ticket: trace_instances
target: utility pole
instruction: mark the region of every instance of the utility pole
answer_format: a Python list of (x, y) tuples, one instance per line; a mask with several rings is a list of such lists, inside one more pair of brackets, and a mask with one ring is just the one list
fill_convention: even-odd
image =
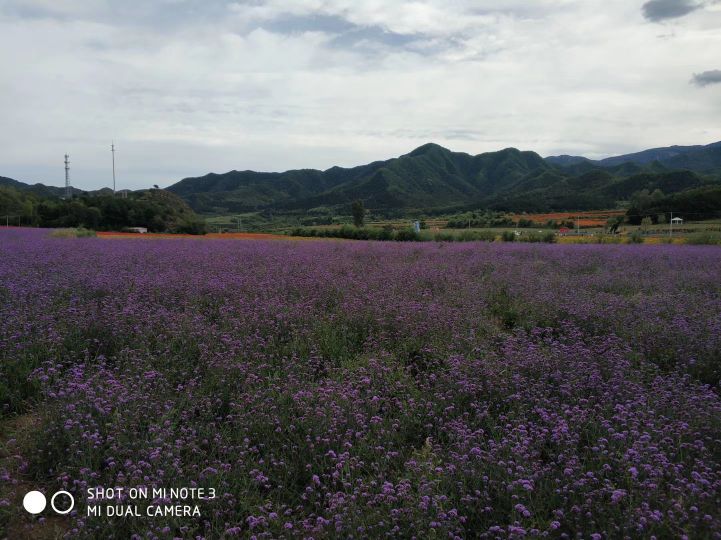
[(670, 213), (669, 230), (669, 237), (672, 237), (673, 231), (672, 226), (673, 228), (673, 212)]
[(69, 180), (69, 172), (70, 168), (69, 155), (65, 153), (64, 159), (65, 157), (64, 165), (65, 163), (65, 198), (70, 201), (71, 195), (71, 190)]
[(112, 161), (113, 184), (113, 190), (114, 196), (116, 193), (116, 184), (115, 163), (115, 158), (114, 160), (115, 152), (114, 141), (111, 143)]

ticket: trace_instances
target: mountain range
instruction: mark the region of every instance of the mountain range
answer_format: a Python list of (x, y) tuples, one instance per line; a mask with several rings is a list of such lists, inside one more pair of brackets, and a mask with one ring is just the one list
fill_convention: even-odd
[(582, 163), (588, 163), (605, 167), (611, 167), (625, 163), (632, 163), (643, 165), (658, 162), (669, 168), (681, 169), (685, 168), (698, 171), (708, 171), (721, 168), (721, 141), (707, 145), (683, 146), (673, 146), (650, 149), (635, 153), (611, 157), (600, 160), (591, 160), (585, 157), (564, 155), (547, 157), (546, 161), (552, 164), (564, 166)]
[[(721, 142), (703, 146), (671, 146), (593, 161), (582, 156), (552, 156), (544, 159), (536, 153), (512, 148), (475, 155), (451, 151), (431, 142), (399, 157), (350, 168), (334, 167), (324, 171), (309, 169), (272, 173), (237, 171), (184, 179), (166, 189), (181, 197), (196, 211), (207, 214), (222, 214), (258, 211), (273, 213), (294, 213), (312, 210), (346, 208), (353, 201), (359, 199), (369, 208), (380, 214), (394, 214), (421, 210), (429, 213), (481, 208), (514, 211), (584, 210), (614, 207), (640, 190), (659, 190), (668, 195), (710, 186), (721, 186)], [(61, 196), (64, 189), (36, 184), (32, 186), (10, 179), (0, 177), (0, 184), (34, 192), (40, 196)]]
[(400, 157), (351, 168), (334, 167), (325, 171), (313, 170), (294, 170), (281, 173), (260, 173), (252, 171), (235, 171), (185, 179), (167, 188), (183, 198), (199, 213), (225, 213), (267, 210), (282, 212), (341, 206), (360, 198), (366, 206), (380, 213), (416, 210), (443, 212), (482, 207), (499, 210), (522, 211), (580, 210), (614, 207), (619, 201), (626, 200), (636, 191), (659, 189), (667, 195), (717, 182), (721, 177), (721, 143), (702, 146), (660, 148), (599, 161), (573, 156), (542, 157), (536, 153), (512, 148), (476, 155), (451, 151), (436, 144), (428, 143)]

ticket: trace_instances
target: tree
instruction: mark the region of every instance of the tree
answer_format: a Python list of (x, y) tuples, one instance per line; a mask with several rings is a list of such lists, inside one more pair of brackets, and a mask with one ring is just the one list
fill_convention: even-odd
[(32, 211), (32, 203), (21, 193), (13, 189), (0, 187), (0, 214), (3, 216), (9, 215), (15, 217), (23, 215), (29, 215)]
[(365, 219), (365, 211), (363, 203), (360, 199), (353, 202), (351, 210), (353, 217), (353, 222), (356, 227), (363, 227)]
[(608, 219), (606, 224), (609, 233), (614, 234), (618, 231), (618, 229), (624, 220), (623, 216), (617, 216)]

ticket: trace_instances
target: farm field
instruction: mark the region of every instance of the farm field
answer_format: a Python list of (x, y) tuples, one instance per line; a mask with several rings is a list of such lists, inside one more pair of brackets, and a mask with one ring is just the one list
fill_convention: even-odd
[(553, 220), (557, 222), (570, 221), (576, 224), (580, 227), (605, 227), (609, 218), (623, 216), (626, 212), (622, 210), (604, 210), (600, 211), (559, 212), (550, 213), (532, 214), (515, 214), (511, 217), (516, 223), (521, 219), (525, 219), (541, 225)]
[[(710, 246), (664, 245), (576, 245), (508, 243), (429, 243), (168, 239), (140, 242), (125, 238), (52, 239), (46, 229), (4, 229), (0, 235), (0, 538), (413, 538), (720, 538), (721, 530), (721, 248)], [(127, 495), (91, 503), (102, 507), (136, 505), (140, 517), (88, 516), (87, 488), (200, 488), (216, 497), (190, 501), (167, 496), (131, 501)], [(77, 503), (71, 514), (31, 516), (22, 509), (22, 496), (30, 489), (71, 492)], [(200, 515), (147, 516), (148, 507), (173, 504), (197, 506)]]

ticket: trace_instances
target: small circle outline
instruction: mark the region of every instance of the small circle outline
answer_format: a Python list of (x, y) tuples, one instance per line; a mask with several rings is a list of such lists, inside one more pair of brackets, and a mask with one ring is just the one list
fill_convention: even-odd
[[(58, 514), (63, 515), (70, 513), (74, 509), (75, 500), (72, 494), (67, 491), (61, 490), (54, 494), (51, 498), (50, 504), (52, 509)], [(57, 509), (54, 503), (57, 496), (63, 494), (64, 494), (70, 497), (71, 503), (68, 509), (63, 511)]]

